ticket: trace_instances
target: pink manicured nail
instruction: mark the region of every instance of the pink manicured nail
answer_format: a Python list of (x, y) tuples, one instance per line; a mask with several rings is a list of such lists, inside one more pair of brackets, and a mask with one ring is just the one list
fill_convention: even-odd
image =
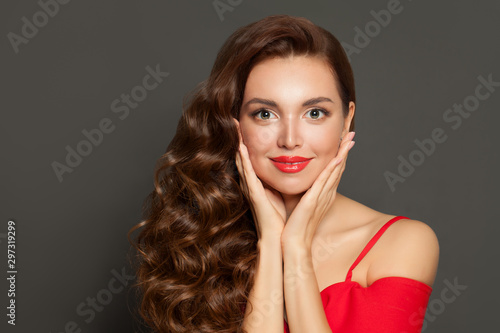
[(355, 141), (351, 141), (349, 144), (348, 148), (349, 150), (355, 145)]

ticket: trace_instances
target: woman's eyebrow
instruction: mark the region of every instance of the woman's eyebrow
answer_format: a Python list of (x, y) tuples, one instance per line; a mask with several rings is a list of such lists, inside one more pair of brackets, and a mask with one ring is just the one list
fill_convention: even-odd
[[(261, 104), (267, 105), (271, 107), (277, 107), (277, 103), (274, 101), (268, 99), (258, 98), (254, 98), (245, 103), (244, 107), (246, 107), (250, 104), (256, 103)], [(329, 102), (334, 103), (332, 100), (326, 97), (316, 97), (305, 101), (302, 105), (303, 106), (308, 106), (316, 104), (322, 102)]]

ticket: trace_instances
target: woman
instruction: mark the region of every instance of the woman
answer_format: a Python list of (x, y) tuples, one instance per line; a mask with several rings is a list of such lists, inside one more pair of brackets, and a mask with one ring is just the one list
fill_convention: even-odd
[(425, 223), (400, 216), (383, 214), (336, 192), (346, 164), (348, 151), (353, 147), (355, 103), (354, 79), (348, 59), (338, 40), (327, 31), (302, 18), (276, 14), (241, 28), (231, 35), (220, 50), (209, 78), (200, 85), (184, 111), (173, 139), (158, 163), (155, 175), (155, 190), (150, 194), (143, 221), (131, 230), (142, 228), (134, 244), (139, 252), (140, 264), (137, 270), (138, 285), (142, 293), (141, 314), (147, 324), (161, 332), (420, 332), (438, 264), (439, 248), (435, 234)]

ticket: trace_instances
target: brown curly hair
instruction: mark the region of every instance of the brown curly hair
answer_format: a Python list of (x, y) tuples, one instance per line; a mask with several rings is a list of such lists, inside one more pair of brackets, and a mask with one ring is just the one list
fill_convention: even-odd
[[(354, 79), (348, 59), (339, 41), (329, 32), (304, 18), (281, 15), (274, 15), (240, 28), (229, 37), (220, 50), (208, 79), (200, 83), (183, 104), (183, 111), (174, 138), (156, 164), (154, 178), (154, 189), (145, 200), (143, 208), (143, 220), (129, 231), (128, 236), (136, 251), (137, 288), (141, 296), (139, 312), (146, 324), (158, 332), (243, 332), (242, 324), (249, 293), (253, 285), (257, 250), (257, 235), (248, 201), (239, 186), (239, 176), (235, 163), (235, 155), (238, 150), (239, 137), (233, 118), (238, 119), (247, 77), (254, 65), (267, 58), (297, 55), (317, 56), (327, 61), (336, 80), (346, 116), (349, 101), (355, 102)], [(130, 239), (136, 229), (141, 229), (135, 240)], [(353, 119), (350, 130), (355, 129)]]

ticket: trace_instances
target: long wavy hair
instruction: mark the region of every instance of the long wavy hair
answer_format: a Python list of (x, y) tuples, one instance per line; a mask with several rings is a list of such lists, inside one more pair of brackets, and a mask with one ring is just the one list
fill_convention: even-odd
[[(183, 110), (175, 135), (156, 165), (154, 175), (154, 189), (144, 201), (142, 221), (132, 228), (127, 235), (135, 250), (136, 286), (140, 296), (139, 313), (147, 325), (159, 332), (243, 332), (242, 324), (249, 293), (253, 286), (256, 260), (258, 255), (256, 229), (247, 198), (241, 189), (238, 171), (235, 164), (235, 155), (238, 150), (239, 136), (233, 118), (238, 119), (247, 77), (254, 65), (267, 58), (297, 55), (315, 56), (326, 60), (332, 71), (342, 100), (344, 116), (347, 116), (349, 100), (355, 102), (354, 78), (348, 59), (339, 41), (329, 32), (304, 18), (281, 15), (274, 15), (240, 28), (229, 37), (220, 50), (208, 79), (200, 83), (183, 102)], [(141, 229), (134, 240), (130, 235), (137, 229)], [(355, 129), (353, 119), (350, 130)]]

